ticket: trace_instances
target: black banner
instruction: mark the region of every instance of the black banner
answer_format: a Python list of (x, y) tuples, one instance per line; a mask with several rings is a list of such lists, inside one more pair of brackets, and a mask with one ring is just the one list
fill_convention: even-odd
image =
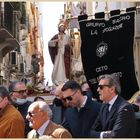
[(126, 99), (130, 99), (131, 97), (135, 92), (139, 90), (138, 84), (136, 79), (134, 67), (133, 52), (134, 32), (134, 28), (135, 12), (130, 12), (123, 14), (114, 16), (114, 13), (112, 14), (113, 16), (108, 20), (101, 19), (97, 19), (87, 20), (87, 16), (83, 16), (78, 17), (80, 27), (81, 39), (82, 40), (81, 53), (82, 59), (85, 75), (94, 95), (94, 97), (98, 98), (97, 87), (98, 81), (97, 81), (99, 76), (103, 74), (110, 74), (114, 73), (120, 77), (120, 81), (122, 89), (122, 91), (121, 95)]

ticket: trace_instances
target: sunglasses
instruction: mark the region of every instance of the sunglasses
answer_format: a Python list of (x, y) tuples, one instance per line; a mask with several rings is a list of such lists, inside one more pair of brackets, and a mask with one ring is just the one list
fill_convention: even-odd
[(72, 98), (77, 91), (77, 89), (72, 95), (67, 97), (63, 98), (63, 101), (66, 101), (64, 102), (68, 101), (72, 101), (73, 98)]
[(41, 109), (39, 112), (35, 113), (30, 112), (30, 111), (26, 113), (31, 117), (32, 117), (40, 113), (41, 111), (42, 113)]
[(27, 93), (27, 90), (21, 90), (17, 91), (12, 91), (15, 92), (23, 94), (21, 93)]
[(33, 117), (34, 114), (31, 112), (27, 112), (27, 114), (31, 117)]
[(101, 89), (101, 90), (105, 87), (110, 87), (110, 85), (98, 85), (97, 87)]

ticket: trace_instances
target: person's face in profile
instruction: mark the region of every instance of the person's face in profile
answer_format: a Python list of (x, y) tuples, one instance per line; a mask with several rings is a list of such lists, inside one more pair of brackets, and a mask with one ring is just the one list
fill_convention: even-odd
[(80, 90), (74, 90), (68, 89), (64, 91), (63, 92), (63, 100), (66, 104), (67, 103), (68, 106), (72, 107), (76, 107), (80, 104), (79, 91)]
[(38, 107), (34, 106), (30, 105), (32, 106), (29, 106), (28, 111), (26, 116), (26, 120), (27, 118), (29, 122), (29, 126), (34, 129), (37, 130), (41, 127), (40, 126), (44, 123), (44, 112), (39, 109)]

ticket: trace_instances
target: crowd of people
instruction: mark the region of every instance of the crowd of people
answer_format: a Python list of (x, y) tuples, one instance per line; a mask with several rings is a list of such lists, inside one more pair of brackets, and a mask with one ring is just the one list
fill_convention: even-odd
[[(137, 97), (133, 105), (129, 103), (121, 97), (121, 87), (117, 78), (113, 75), (106, 74), (99, 77), (99, 81), (97, 90), (99, 94), (100, 102), (92, 98), (92, 93), (89, 86), (85, 83), (80, 84), (75, 81), (70, 80), (65, 83), (58, 86), (52, 91), (55, 96), (55, 98), (52, 105), (48, 105), (45, 99), (37, 95), (32, 102), (27, 100), (27, 89), (25, 83), (20, 81), (13, 82), (10, 84), (8, 90), (5, 86), (0, 86), (0, 138), (136, 138), (140, 137), (139, 133), (140, 127), (140, 112), (139, 114), (140, 106), (140, 97)], [(60, 116), (54, 112), (54, 108), (58, 107), (59, 110), (56, 111), (62, 115)], [(53, 118), (58, 118), (56, 117), (60, 117), (60, 121), (58, 122)]]

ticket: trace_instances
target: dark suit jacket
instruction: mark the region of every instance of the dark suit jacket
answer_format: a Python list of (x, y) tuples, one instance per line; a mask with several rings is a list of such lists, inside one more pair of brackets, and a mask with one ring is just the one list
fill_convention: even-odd
[(17, 108), (19, 112), (20, 112), (23, 117), (25, 121), (25, 129), (24, 134), (25, 132), (25, 139), (27, 136), (28, 132), (32, 130), (29, 126), (29, 122), (26, 118), (27, 112), (29, 105), (33, 102), (28, 101), (22, 105), (18, 105)]
[(94, 124), (90, 133), (90, 137), (92, 137), (99, 138), (102, 131), (108, 131), (102, 136), (105, 138), (115, 138), (113, 137), (122, 138), (128, 138), (135, 137), (136, 129), (136, 122), (134, 112), (132, 106), (126, 101), (122, 98), (123, 97), (118, 96), (109, 113), (108, 116), (107, 120), (105, 120), (105, 108), (104, 110), (105, 105), (103, 104), (99, 114)]
[[(42, 135), (51, 136), (53, 138), (72, 138), (71, 134), (64, 128), (60, 125), (58, 125), (54, 123), (51, 121), (50, 121), (46, 129), (45, 130), (44, 134)], [(32, 129), (34, 130), (31, 130), (28, 134), (28, 138), (33, 138), (33, 136), (36, 130)]]
[(79, 113), (77, 109), (78, 108), (68, 108), (65, 110), (64, 119), (62, 125), (71, 132), (72, 136), (76, 138), (85, 138), (89, 137), (89, 131), (90, 131), (93, 124), (99, 112), (100, 108), (101, 105), (97, 102), (93, 101), (89, 98), (87, 98), (87, 101), (84, 107), (80, 109)]

